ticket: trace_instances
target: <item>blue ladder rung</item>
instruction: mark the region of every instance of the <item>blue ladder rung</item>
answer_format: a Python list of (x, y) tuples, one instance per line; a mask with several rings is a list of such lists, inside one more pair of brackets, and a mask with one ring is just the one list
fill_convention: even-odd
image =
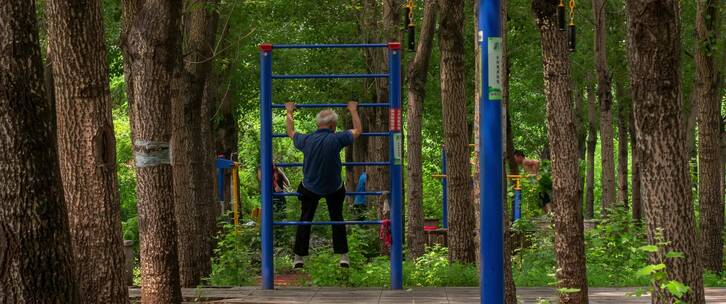
[[(341, 166), (388, 166), (392, 164), (389, 162), (345, 162), (341, 164), (343, 165)], [(274, 165), (278, 167), (302, 167), (304, 163), (275, 163)]]
[(384, 78), (389, 77), (389, 74), (296, 74), (290, 74), (286, 75), (272, 75), (271, 78), (274, 79), (338, 79), (361, 78)]
[(277, 45), (273, 45), (273, 49), (310, 49), (333, 48), (386, 48), (389, 46), (386, 44), (281, 44)]
[[(365, 132), (360, 134), (360, 136), (365, 137), (386, 137), (390, 136), (390, 133), (388, 132)], [(272, 137), (275, 138), (286, 138), (289, 136), (286, 134), (273, 134)]]
[[(295, 108), (346, 108), (348, 104), (340, 103), (324, 103), (319, 104), (295, 104)], [(373, 108), (384, 107), (388, 107), (391, 105), (388, 103), (359, 103), (357, 108)], [(273, 104), (271, 108), (285, 108), (285, 104)]]
[[(346, 192), (346, 195), (349, 196), (363, 195), (364, 196), (374, 196), (385, 195), (383, 194), (387, 192), (379, 191), (367, 191), (362, 192)], [(273, 192), (273, 196), (279, 197), (292, 196), (300, 196), (300, 193), (296, 192)]]
[(290, 226), (313, 225), (370, 225), (380, 225), (385, 221), (379, 220), (369, 220), (367, 221), (322, 221), (314, 222), (296, 221), (274, 222), (273, 221), (273, 225), (280, 226)]

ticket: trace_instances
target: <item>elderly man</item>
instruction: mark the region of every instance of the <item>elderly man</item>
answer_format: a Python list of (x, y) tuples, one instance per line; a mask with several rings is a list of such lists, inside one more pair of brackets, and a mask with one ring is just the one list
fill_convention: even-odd
[[(319, 200), (325, 197), (331, 221), (343, 221), (343, 203), (346, 191), (341, 178), (341, 168), (340, 151), (345, 147), (352, 144), (362, 133), (361, 123), (357, 110), (357, 102), (349, 102), (347, 107), (352, 117), (353, 129), (340, 132), (336, 132), (338, 116), (333, 110), (329, 109), (319, 112), (316, 117), (318, 130), (310, 134), (301, 134), (295, 132), (293, 113), (296, 106), (289, 101), (286, 105), (287, 114), (286, 123), (288, 137), (293, 139), (294, 146), (304, 153), (303, 171), (304, 177), (297, 190), (300, 194), (301, 210), (300, 221), (312, 221), (314, 217)], [(310, 225), (302, 225), (297, 227), (294, 249), (294, 268), (302, 268), (304, 264), (303, 257), (309, 255)], [(340, 267), (349, 267), (347, 236), (345, 225), (332, 225), (333, 252), (340, 255)]]

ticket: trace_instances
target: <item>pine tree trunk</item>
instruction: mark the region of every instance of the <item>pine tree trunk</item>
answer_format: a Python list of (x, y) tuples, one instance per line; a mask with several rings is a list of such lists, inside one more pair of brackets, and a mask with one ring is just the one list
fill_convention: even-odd
[(125, 263), (121, 233), (120, 212), (116, 173), (115, 136), (113, 130), (112, 105), (108, 81), (109, 77), (101, 7), (99, 1), (54, 1), (46, 1), (49, 25), (48, 40), (54, 57), (53, 68), (57, 114), (59, 157), (65, 200), (67, 204), (73, 250), (75, 258), (75, 274), (78, 279), (82, 303), (129, 303), (124, 267)]
[[(679, 1), (673, 0), (649, 1), (649, 2), (630, 0), (626, 2), (628, 17), (629, 65), (631, 72), (630, 81), (633, 94), (636, 136), (639, 147), (638, 158), (645, 160), (642, 164), (642, 196), (647, 225), (649, 243), (654, 244), (661, 238), (669, 244), (657, 253), (657, 260), (665, 260), (669, 280), (677, 280), (690, 288), (684, 299), (685, 303), (704, 303), (702, 271), (698, 250), (691, 195), (685, 122), (682, 115), (683, 105), (680, 99), (680, 20)], [(656, 284), (653, 303), (671, 303), (674, 299)], [(683, 258), (665, 258), (665, 253), (671, 251), (682, 252)]]
[(635, 127), (634, 112), (632, 109), (629, 114), (630, 124), (631, 160), (632, 158), (631, 171), (632, 213), (633, 220), (635, 220), (636, 224), (641, 224), (642, 220), (642, 206), (641, 183), (641, 177), (640, 150), (635, 133)]
[(601, 198), (602, 215), (607, 215), (608, 208), (612, 207), (615, 202), (615, 178), (613, 122), (612, 108), (611, 77), (608, 66), (607, 55), (607, 20), (606, 22), (607, 9), (606, 0), (593, 0), (593, 14), (595, 18), (595, 44), (596, 66), (598, 85), (598, 94), (600, 105), (600, 113), (601, 157), (602, 161), (601, 184), (602, 191)]
[[(505, 136), (505, 153), (504, 158), (508, 165), (510, 172), (515, 172), (518, 168), (513, 156), (514, 150), (513, 137), (509, 110), (510, 98), (509, 89), (510, 63), (508, 49), (509, 49), (508, 34), (508, 0), (501, 0), (501, 13), (500, 17), (502, 29), (502, 65), (504, 68), (502, 78), (502, 103), (504, 104)], [(504, 219), (504, 270), (505, 304), (517, 304), (516, 287), (513, 277), (511, 261), (512, 257), (512, 246), (510, 229), (511, 221), (511, 217), (506, 206), (509, 202), (507, 192), (506, 173), (503, 193), (506, 195), (503, 199)], [(476, 173), (479, 173), (479, 150), (475, 158)], [(479, 109), (480, 94), (481, 91), (479, 87), (479, 94), (476, 95), (476, 100), (475, 109)], [(475, 206), (479, 205), (479, 196), (477, 192), (474, 201)], [(477, 140), (476, 142), (478, 150), (479, 129), (474, 133)], [(478, 187), (479, 176), (477, 174), (474, 184)], [(478, 214), (475, 223), (479, 223), (480, 211)], [(481, 81), (477, 80), (477, 87), (481, 86)], [(479, 46), (478, 39), (475, 39), (477, 48)], [(478, 53), (476, 58), (481, 58)], [(481, 75), (478, 71), (477, 75)], [(482, 250), (479, 246), (478, 250)], [(478, 37), (478, 30), (476, 34)]]
[(596, 101), (594, 89), (590, 88), (587, 93), (588, 97), (588, 127), (587, 150), (586, 160), (587, 164), (586, 189), (585, 200), (585, 212), (584, 214), (585, 218), (590, 219), (594, 218), (594, 199), (595, 177), (595, 152), (597, 141), (597, 120)]
[(56, 137), (51, 104), (46, 98), (34, 1), (13, 0), (0, 2), (0, 98), (0, 184), (0, 303), (79, 303), (79, 294), (73, 269), (72, 247), (57, 155)]
[(542, 56), (544, 68), (544, 81), (547, 104), (547, 131), (552, 160), (553, 202), (555, 213), (555, 248), (557, 263), (556, 277), (558, 282), (557, 287), (578, 289), (571, 293), (560, 293), (560, 303), (588, 303), (588, 296), (581, 197), (582, 192), (579, 173), (577, 138), (573, 117), (570, 66), (566, 33), (557, 29), (556, 12), (557, 1), (549, 0), (533, 0), (532, 5), (541, 36)]
[(617, 204), (626, 208), (628, 207), (628, 138), (629, 122), (630, 120), (627, 108), (627, 94), (622, 84), (623, 83), (617, 83), (616, 93), (618, 97), (618, 116), (617, 120), (618, 136), (618, 183)]
[[(400, 41), (399, 33), (401, 12), (400, 2), (393, 0), (382, 0), (382, 30), (378, 39), (380, 41)], [(368, 153), (367, 151), (368, 161), (380, 161), (388, 159), (389, 155), (389, 139), (384, 137), (369, 137), (367, 143)], [(390, 187), (388, 168), (383, 166), (377, 166), (373, 167), (367, 167), (366, 170), (371, 189), (389, 189)], [(370, 130), (374, 132), (388, 130), (389, 113), (387, 108), (373, 108), (368, 111), (369, 125)], [(370, 49), (370, 51), (375, 53), (373, 58), (377, 58), (372, 66), (372, 71), (379, 72), (388, 71), (388, 49)], [(389, 89), (387, 79), (375, 79), (376, 97), (377, 102), (385, 103), (389, 103)], [(382, 205), (378, 205), (378, 212), (379, 218), (384, 217)], [(381, 251), (386, 253), (389, 251), (381, 241)]]
[(180, 40), (179, 23), (182, 5), (181, 1), (146, 0), (138, 9), (131, 20), (125, 20), (131, 25), (126, 33), (123, 44), (131, 72), (133, 85), (128, 88), (135, 100), (131, 106), (137, 181), (137, 204), (139, 220), (140, 246), (142, 284), (141, 289), (142, 303), (177, 303), (181, 301), (177, 247), (177, 233), (174, 207), (171, 158), (169, 144), (171, 140), (171, 86), (174, 68), (180, 52)]
[(720, 40), (720, 19), (719, 0), (698, 0), (697, 5), (696, 32), (699, 41), (696, 56), (696, 62), (697, 78), (695, 88), (696, 100), (700, 101), (698, 118), (699, 146), (699, 189), (702, 254), (704, 268), (717, 273), (721, 272), (723, 263), (723, 249), (724, 205), (721, 184), (723, 173), (720, 161), (721, 154), (720, 129), (720, 99), (721, 77), (716, 59), (715, 47), (707, 43)]
[(407, 226), (406, 231), (407, 237), (408, 259), (413, 260), (423, 254), (426, 242), (423, 227), (424, 221), (422, 167), (422, 120), (424, 99), (430, 59), (433, 47), (433, 39), (435, 34), (437, 5), (436, 0), (427, 0), (425, 5), (423, 22), (416, 54), (409, 66), (408, 75), (408, 105), (407, 122), (408, 126), (407, 157), (407, 193), (408, 200), (407, 209)]
[(449, 200), (449, 229), (448, 233), (449, 245), (449, 260), (454, 262), (473, 263), (476, 259), (474, 236), (474, 230), (476, 226), (474, 222), (473, 205), (471, 201), (471, 182), (470, 171), (467, 122), (462, 118), (467, 116), (466, 97), (466, 91), (464, 79), (465, 73), (464, 39), (463, 35), (464, 21), (464, 0), (439, 0), (440, 16), (439, 40), (441, 53), (440, 58), (441, 98), (443, 110), (444, 136), (448, 169), (447, 173)]
[(211, 237), (208, 233), (207, 226), (209, 208), (204, 207), (214, 203), (213, 179), (210, 174), (206, 174), (214, 165), (205, 146), (205, 137), (202, 133), (203, 125), (209, 121), (202, 114), (205, 85), (212, 66), (212, 53), (215, 41), (214, 31), (216, 10), (206, 7), (217, 3), (212, 0), (198, 0), (188, 4), (188, 15), (185, 19), (186, 36), (183, 48), (185, 56), (176, 63), (174, 94), (172, 98), (172, 113), (173, 129), (172, 146), (174, 158), (174, 185), (175, 211), (177, 222), (178, 237), (180, 282), (182, 287), (196, 287), (211, 270), (211, 252), (207, 245)]

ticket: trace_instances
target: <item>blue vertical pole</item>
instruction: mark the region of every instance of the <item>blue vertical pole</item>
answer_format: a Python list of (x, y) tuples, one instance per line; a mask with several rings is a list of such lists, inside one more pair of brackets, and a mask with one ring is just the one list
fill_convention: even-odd
[(519, 220), (521, 217), (521, 189), (515, 189), (514, 195), (514, 199), (513, 203), (512, 212), (513, 221)]
[(389, 54), (389, 101), (390, 105), (389, 116), (389, 158), (390, 197), (392, 245), (390, 255), (391, 272), (390, 273), (391, 289), (403, 289), (402, 252), (403, 247), (402, 218), (402, 149), (401, 116), (401, 77), (400, 73), (401, 57), (401, 45), (397, 42), (392, 42), (388, 44)]
[(479, 144), (480, 152), (480, 208), (481, 212), (480, 221), (480, 259), (481, 263), (480, 272), (480, 303), (504, 303), (504, 276), (503, 272), (504, 256), (503, 243), (504, 239), (503, 184), (503, 170), (501, 80), (501, 47), (500, 0), (479, 0), (478, 25), (478, 34), (480, 50), (481, 75), (480, 118), (480, 139)]
[(224, 202), (225, 200), (225, 193), (224, 188), (225, 184), (224, 173), (224, 169), (222, 168), (218, 168), (217, 171), (218, 196), (220, 204)]
[(442, 183), (442, 227), (448, 229), (448, 189), (447, 162), (445, 145), (442, 145), (441, 153), (442, 155), (442, 176), (443, 174)]
[(262, 256), (262, 289), (274, 289), (273, 223), (272, 192), (272, 99), (272, 45), (263, 43), (260, 47), (260, 119), (261, 123), (260, 136), (261, 176), (262, 223), (261, 228)]

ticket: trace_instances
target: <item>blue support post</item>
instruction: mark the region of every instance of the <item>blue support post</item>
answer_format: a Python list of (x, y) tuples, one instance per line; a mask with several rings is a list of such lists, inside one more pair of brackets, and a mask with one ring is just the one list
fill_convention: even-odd
[(397, 42), (392, 42), (388, 44), (389, 52), (388, 51), (389, 66), (389, 100), (390, 104), (389, 117), (389, 130), (391, 134), (389, 138), (389, 159), (390, 165), (389, 169), (390, 189), (390, 209), (392, 241), (392, 245), (390, 255), (391, 272), (390, 273), (390, 283), (392, 289), (403, 289), (402, 252), (403, 243), (402, 226), (402, 149), (403, 143), (401, 129), (401, 77), (400, 73), (401, 57), (401, 45)]
[(441, 153), (442, 155), (442, 176), (443, 174), (442, 183), (442, 224), (443, 228), (448, 229), (448, 191), (447, 168), (447, 163), (445, 145), (442, 145)]
[(514, 197), (512, 209), (512, 217), (513, 221), (519, 220), (521, 217), (521, 198), (522, 192), (521, 194), (521, 189), (515, 189), (514, 192)]
[(224, 169), (222, 168), (218, 168), (217, 171), (217, 183), (218, 187), (217, 188), (218, 192), (218, 196), (220, 204), (222, 204), (225, 200), (225, 196), (224, 185), (225, 187), (224, 178)]
[(501, 43), (500, 0), (479, 0), (478, 23), (478, 34), (480, 50), (481, 82), (481, 92), (479, 108), (480, 112), (480, 139), (479, 143), (480, 159), (480, 241), (482, 245), (480, 252), (480, 303), (504, 303), (504, 276), (503, 272), (504, 256), (504, 246), (503, 175), (502, 121), (501, 86)]
[(273, 221), (272, 189), (272, 45), (268, 44), (264, 44), (260, 46), (260, 90), (261, 94), (260, 103), (260, 119), (261, 123), (260, 138), (261, 172), (261, 192), (262, 208), (261, 231), (262, 253), (262, 289), (274, 289)]

